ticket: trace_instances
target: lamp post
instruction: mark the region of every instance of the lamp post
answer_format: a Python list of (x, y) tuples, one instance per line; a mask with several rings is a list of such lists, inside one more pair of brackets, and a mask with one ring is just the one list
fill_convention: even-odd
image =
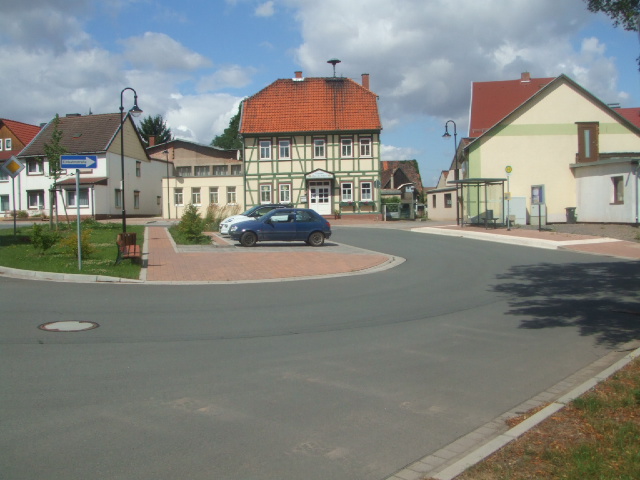
[(171, 219), (170, 210), (170, 200), (169, 179), (169, 152), (168, 150), (164, 150), (163, 152), (166, 156), (166, 167), (167, 189), (167, 208), (168, 218)]
[(137, 100), (137, 93), (132, 87), (126, 87), (121, 92), (120, 112), (121, 116), (120, 134), (121, 142), (121, 173), (122, 177), (121, 188), (122, 218), (122, 229), (123, 233), (126, 233), (126, 219), (125, 196), (125, 177), (124, 154), (124, 122), (126, 118), (124, 114), (123, 99), (123, 95), (125, 91), (130, 90), (134, 93), (134, 106), (127, 112), (136, 117), (144, 112), (138, 107)]
[[(443, 134), (443, 138), (450, 138), (451, 136), (448, 131), (448, 124), (451, 123), (453, 124), (454, 146), (454, 158), (455, 162), (454, 177), (455, 180), (459, 180), (459, 173), (457, 153), (457, 127), (455, 121), (451, 120), (447, 120), (445, 124), (445, 133)], [(460, 225), (460, 207), (458, 199), (456, 199), (456, 208), (457, 224)], [(458, 185), (456, 185), (456, 195), (458, 191)]]

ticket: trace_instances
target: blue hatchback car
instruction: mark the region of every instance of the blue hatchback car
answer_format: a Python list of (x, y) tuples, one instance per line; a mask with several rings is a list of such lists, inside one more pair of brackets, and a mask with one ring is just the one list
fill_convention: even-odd
[(329, 222), (313, 210), (300, 208), (280, 208), (272, 211), (255, 220), (246, 221), (233, 224), (229, 230), (230, 237), (246, 247), (254, 246), (259, 241), (303, 241), (312, 246), (322, 246), (325, 239), (331, 237), (331, 231)]

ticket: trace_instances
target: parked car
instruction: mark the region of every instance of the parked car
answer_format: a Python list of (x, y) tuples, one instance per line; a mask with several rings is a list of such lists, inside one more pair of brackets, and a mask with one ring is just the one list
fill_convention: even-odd
[(282, 208), (292, 207), (292, 205), (282, 204), (265, 204), (252, 207), (243, 213), (225, 218), (220, 224), (219, 229), (221, 235), (228, 235), (231, 225), (243, 221), (250, 220), (261, 217), (263, 215), (275, 209)]
[(240, 242), (242, 246), (249, 247), (253, 246), (259, 241), (303, 241), (312, 246), (321, 246), (327, 238), (331, 237), (331, 230), (329, 222), (313, 210), (298, 208), (287, 208), (283, 209), (276, 209), (257, 219), (233, 224), (228, 232), (232, 239)]

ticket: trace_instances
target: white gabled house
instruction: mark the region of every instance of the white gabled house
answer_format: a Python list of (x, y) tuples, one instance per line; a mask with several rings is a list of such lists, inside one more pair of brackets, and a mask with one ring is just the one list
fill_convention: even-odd
[[(75, 216), (77, 203), (79, 201), (81, 218), (122, 218), (122, 191), (121, 186), (122, 174), (120, 130), (121, 118), (119, 113), (94, 115), (70, 115), (60, 118), (58, 129), (62, 132), (61, 144), (66, 151), (65, 155), (95, 155), (97, 159), (97, 168), (80, 170), (80, 198), (76, 199), (75, 170), (64, 170), (56, 183), (51, 174), (43, 146), (50, 143), (54, 126), (52, 120), (20, 153), (17, 158), (27, 166), (20, 172), (19, 209), (28, 211), (29, 215), (49, 215), (51, 207), (50, 191), (55, 191), (59, 216)], [(166, 170), (166, 163), (148, 157), (142, 140), (131, 118), (127, 113), (123, 124), (124, 142), (125, 204), (127, 217), (159, 216), (162, 212), (162, 180)]]

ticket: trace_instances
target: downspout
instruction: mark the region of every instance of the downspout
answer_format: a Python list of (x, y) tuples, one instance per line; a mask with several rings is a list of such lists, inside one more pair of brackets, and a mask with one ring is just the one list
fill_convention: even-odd
[[(635, 166), (635, 174), (636, 178), (635, 187), (635, 225), (638, 226), (639, 220), (639, 210), (640, 206), (639, 189), (639, 185), (640, 181), (639, 177), (640, 165), (640, 160), (634, 160), (630, 163)], [(640, 19), (639, 22), (640, 24)]]

